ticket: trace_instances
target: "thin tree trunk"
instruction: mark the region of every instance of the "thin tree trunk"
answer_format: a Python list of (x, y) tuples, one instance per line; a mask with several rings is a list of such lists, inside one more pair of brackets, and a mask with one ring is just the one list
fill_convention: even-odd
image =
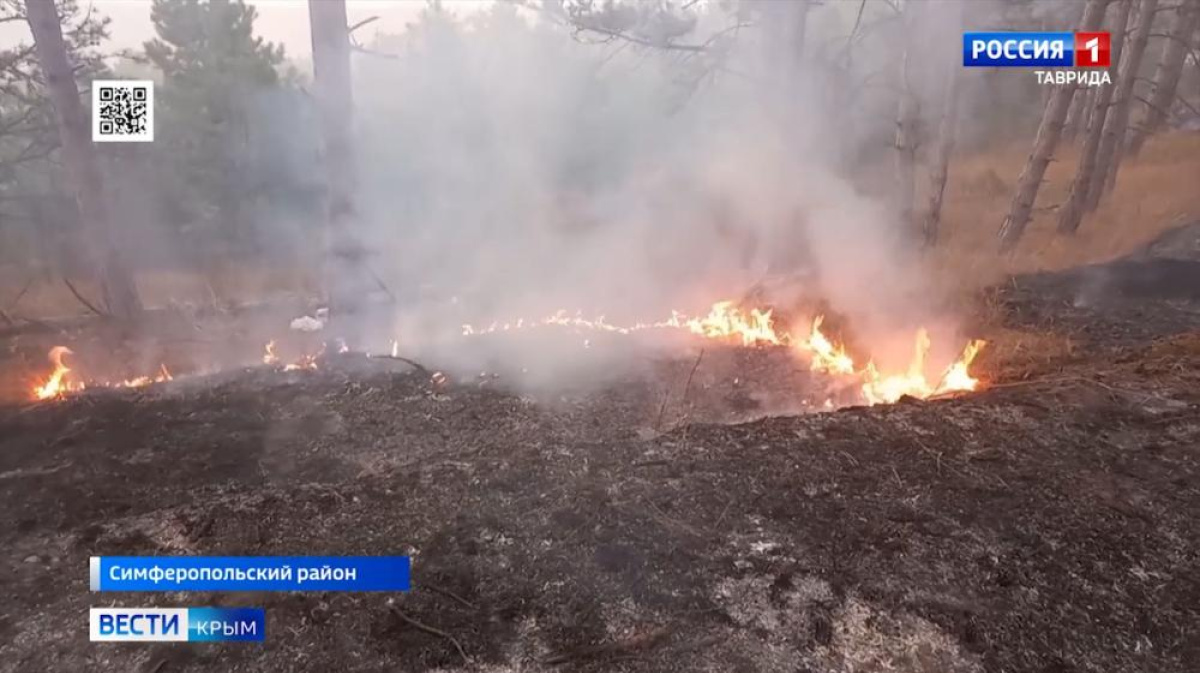
[(894, 145), (896, 151), (895, 158), (896, 203), (899, 216), (905, 227), (914, 227), (915, 175), (916, 152), (919, 141), (917, 137), (917, 125), (919, 113), (919, 102), (913, 88), (911, 74), (915, 53), (913, 42), (917, 39), (916, 32), (921, 27), (920, 4), (910, 4), (905, 7), (906, 43), (900, 67), (900, 93), (897, 112)]
[[(1055, 87), (1045, 108), (1031, 154), (1019, 177), (1009, 212), (998, 232), (1000, 250), (1004, 252), (1012, 250), (1021, 238), (1031, 218), (1033, 206), (1048, 166), (1052, 158), (1062, 131), (1072, 98), (1078, 87), (1074, 84)], [(1081, 21), (1082, 30), (1090, 30), (1099, 26), (1102, 22), (1107, 0), (1088, 0)]]
[(957, 69), (951, 75), (947, 87), (942, 115), (939, 123), (938, 138), (931, 174), (930, 196), (928, 211), (923, 226), (923, 238), (925, 246), (932, 247), (936, 245), (939, 237), (941, 216), (950, 160), (956, 140), (956, 129), (958, 121), (958, 92), (961, 82)]
[(1087, 111), (1091, 109), (1095, 91), (1090, 89), (1077, 94), (1073, 97), (1061, 140), (1066, 143), (1073, 143), (1087, 120)]
[(915, 193), (916, 115), (916, 100), (910, 89), (909, 70), (912, 51), (906, 48), (901, 67), (902, 89), (897, 114), (895, 137), (895, 170), (897, 209), (902, 222), (906, 227), (912, 224)]
[(314, 94), (320, 115), (322, 130), (325, 168), (327, 173), (327, 214), (325, 274), (325, 286), (332, 313), (353, 313), (365, 290), (357, 279), (362, 273), (365, 252), (353, 233), (353, 225), (357, 217), (354, 206), (355, 178), (351, 131), (353, 114), (349, 34), (345, 0), (308, 0), (314, 71)]
[(54, 108), (62, 150), (62, 160), (79, 209), (80, 218), (84, 225), (94, 265), (98, 273), (108, 311), (115, 317), (128, 322), (136, 318), (142, 309), (135, 282), (120, 250), (113, 240), (113, 229), (100, 170), (93, 152), (87, 115), (81, 101), (63, 37), (60, 18), (53, 0), (26, 0), (26, 14), (49, 95)]
[(1111, 111), (1106, 118), (1096, 162), (1096, 169), (1091, 178), (1085, 203), (1085, 212), (1091, 212), (1097, 207), (1101, 198), (1114, 184), (1120, 161), (1120, 149), (1124, 139), (1129, 120), (1134, 88), (1159, 0), (1140, 0), (1137, 24), (1123, 54)]
[(1192, 46), (1192, 41), (1200, 11), (1200, 0), (1182, 0), (1182, 4), (1176, 9), (1176, 15), (1153, 79), (1153, 90), (1140, 123), (1133, 128), (1127, 154), (1135, 157), (1141, 150), (1148, 136), (1161, 128), (1166, 120), (1167, 114), (1174, 101), (1186, 58)]
[[(923, 242), (926, 247), (935, 247), (940, 235), (940, 223), (950, 162), (956, 140), (958, 120), (958, 101), (961, 83), (960, 69), (953, 59), (946, 59), (947, 71), (944, 79), (946, 83), (938, 128), (937, 142), (935, 147), (930, 177), (930, 191), (927, 211), (922, 226), (922, 234)], [(963, 21), (963, 7), (957, 4), (950, 11), (955, 13), (955, 30), (959, 29)]]
[[(1080, 226), (1085, 209), (1087, 193), (1095, 172), (1104, 124), (1116, 84), (1115, 82), (1101, 87), (1096, 93), (1091, 116), (1092, 122), (1087, 131), (1081, 152), (1076, 174), (1069, 189), (1067, 200), (1059, 211), (1058, 232), (1072, 235)], [(1134, 0), (1117, 0), (1118, 5), (1112, 26), (1112, 45), (1110, 70), (1118, 70), (1129, 16)]]

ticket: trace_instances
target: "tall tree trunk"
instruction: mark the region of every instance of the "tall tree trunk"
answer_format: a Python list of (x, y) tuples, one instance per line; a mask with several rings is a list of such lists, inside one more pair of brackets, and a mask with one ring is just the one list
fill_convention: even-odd
[[(1031, 218), (1034, 202), (1060, 137), (1070, 105), (1071, 100), (1078, 87), (1074, 84), (1056, 86), (1045, 108), (1031, 154), (1018, 179), (1015, 193), (1008, 214), (997, 233), (1001, 252), (1012, 250), (1021, 238)], [(1081, 21), (1081, 30), (1093, 30), (1101, 24), (1107, 0), (1088, 0)]]
[(956, 138), (956, 129), (958, 121), (958, 97), (961, 80), (957, 67), (949, 76), (938, 132), (938, 138), (931, 171), (929, 207), (923, 225), (923, 241), (928, 248), (936, 245), (940, 232), (941, 213), (944, 199), (944, 192), (948, 177), (948, 169)]
[(918, 135), (919, 102), (913, 88), (911, 73), (916, 57), (913, 43), (918, 39), (916, 33), (922, 25), (920, 14), (921, 4), (910, 3), (904, 9), (905, 37), (906, 43), (900, 66), (900, 89), (894, 138), (895, 160), (894, 168), (896, 205), (900, 220), (906, 228), (914, 226), (915, 175), (916, 154), (919, 141)]
[[(1096, 92), (1091, 115), (1092, 120), (1087, 130), (1075, 176), (1069, 189), (1067, 200), (1059, 211), (1058, 232), (1072, 235), (1080, 226), (1085, 209), (1088, 190), (1095, 174), (1104, 125), (1116, 85), (1115, 79), (1111, 84), (1103, 86)], [(1124, 36), (1134, 0), (1117, 0), (1117, 9), (1112, 26), (1112, 43), (1110, 71), (1118, 71), (1123, 50)]]
[(363, 271), (365, 252), (352, 230), (357, 217), (354, 205), (356, 183), (352, 141), (353, 99), (351, 81), (350, 44), (345, 0), (308, 0), (314, 71), (314, 94), (320, 115), (327, 180), (327, 213), (325, 275), (326, 291), (332, 314), (353, 314), (365, 290), (359, 279)]
[(898, 107), (894, 142), (895, 150), (895, 171), (897, 210), (905, 227), (912, 226), (915, 192), (915, 160), (918, 141), (916, 137), (917, 107), (916, 98), (910, 88), (909, 68), (912, 57), (912, 49), (906, 49), (902, 60), (901, 71), (902, 88)]
[(1064, 127), (1063, 135), (1061, 141), (1065, 143), (1073, 143), (1083, 127), (1087, 122), (1088, 112), (1093, 105), (1095, 90), (1090, 89), (1077, 93), (1073, 98)]
[(49, 95), (54, 108), (62, 150), (62, 160), (85, 228), (93, 263), (98, 273), (108, 311), (115, 317), (127, 321), (135, 319), (142, 309), (135, 282), (120, 250), (113, 239), (113, 229), (100, 170), (93, 152), (87, 115), (81, 101), (63, 37), (60, 18), (53, 0), (26, 0), (26, 14)]
[(1193, 45), (1193, 40), (1200, 11), (1200, 0), (1181, 0), (1160, 59), (1153, 78), (1153, 90), (1140, 122), (1133, 130), (1127, 152), (1129, 156), (1136, 156), (1141, 150), (1148, 136), (1161, 128), (1174, 101), (1186, 58)]
[[(950, 162), (956, 140), (957, 132), (960, 88), (962, 84), (959, 67), (955, 59), (947, 58), (945, 61), (947, 69), (943, 78), (945, 86), (930, 174), (930, 188), (928, 205), (922, 225), (922, 234), (923, 244), (927, 247), (936, 246), (940, 233), (940, 223)], [(956, 3), (952, 9), (954, 22), (953, 29), (959, 30), (963, 22), (964, 9), (961, 4)]]
[(1096, 168), (1089, 184), (1084, 209), (1090, 213), (1097, 207), (1102, 196), (1114, 184), (1120, 161), (1120, 149), (1123, 143), (1128, 125), (1134, 88), (1159, 0), (1139, 0), (1138, 21), (1122, 56), (1112, 108), (1106, 118), (1096, 162)]

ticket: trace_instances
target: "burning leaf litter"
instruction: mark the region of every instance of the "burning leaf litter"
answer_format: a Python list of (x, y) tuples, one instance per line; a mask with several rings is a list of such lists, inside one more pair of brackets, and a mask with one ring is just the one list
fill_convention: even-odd
[(45, 400), (61, 398), (70, 393), (79, 392), (89, 388), (136, 388), (172, 380), (172, 375), (164, 364), (160, 364), (159, 371), (153, 375), (145, 375), (116, 382), (102, 381), (83, 381), (73, 380), (67, 376), (73, 371), (64, 362), (64, 356), (73, 355), (73, 351), (64, 346), (55, 346), (49, 353), (49, 358), (55, 367), (44, 383), (33, 388), (33, 395), (36, 400)]
[[(917, 329), (913, 354), (906, 371), (895, 373), (882, 373), (871, 359), (861, 368), (848, 353), (844, 344), (835, 343), (821, 330), (823, 315), (813, 319), (806, 335), (798, 337), (775, 326), (771, 309), (740, 309), (729, 300), (713, 304), (708, 314), (702, 317), (690, 317), (675, 311), (668, 320), (624, 326), (610, 323), (602, 316), (590, 319), (561, 310), (541, 320), (495, 323), (483, 328), (464, 325), (461, 333), (467, 337), (545, 327), (561, 327), (590, 330), (626, 335), (648, 330), (681, 330), (701, 337), (748, 347), (768, 345), (785, 347), (809, 361), (811, 371), (856, 381), (862, 401), (868, 404), (892, 403), (905, 396), (923, 399), (949, 393), (975, 390), (980, 382), (970, 374), (970, 366), (985, 344), (983, 340), (970, 340), (957, 359), (944, 369), (941, 377), (931, 382), (925, 373), (931, 341), (925, 329)], [(140, 387), (173, 379), (163, 364), (158, 373), (117, 382), (85, 382), (72, 379), (63, 358), (73, 352), (65, 346), (57, 346), (48, 353), (54, 368), (43, 384), (33, 387), (33, 397), (38, 400), (54, 399), (92, 387)], [(263, 364), (287, 371), (315, 370), (329, 348), (324, 342), (317, 352), (304, 354), (292, 362), (283, 363), (276, 349), (276, 340), (270, 340), (264, 346)], [(344, 341), (337, 340), (337, 353), (346, 353), (350, 350)], [(391, 341), (391, 356), (397, 358), (398, 342)], [(442, 384), (446, 378), (439, 372), (435, 383)], [(828, 399), (824, 407), (833, 408)]]
[(624, 326), (610, 323), (602, 316), (592, 319), (561, 310), (541, 320), (494, 323), (482, 328), (466, 325), (461, 328), (465, 337), (546, 327), (564, 327), (607, 332), (625, 335), (648, 330), (682, 330), (706, 338), (729, 342), (747, 347), (764, 345), (785, 346), (810, 361), (810, 370), (832, 376), (859, 379), (861, 399), (869, 404), (892, 403), (905, 396), (923, 399), (954, 392), (974, 391), (980, 382), (969, 374), (969, 367), (986, 342), (982, 340), (970, 340), (957, 359), (947, 367), (939, 378), (931, 382), (925, 375), (927, 357), (931, 342), (926, 329), (917, 329), (913, 356), (905, 372), (882, 374), (872, 359), (860, 368), (842, 345), (834, 343), (822, 332), (823, 316), (814, 317), (807, 335), (799, 337), (777, 328), (774, 323), (771, 309), (740, 309), (731, 300), (713, 304), (708, 314), (702, 317), (690, 317), (675, 311), (668, 320)]

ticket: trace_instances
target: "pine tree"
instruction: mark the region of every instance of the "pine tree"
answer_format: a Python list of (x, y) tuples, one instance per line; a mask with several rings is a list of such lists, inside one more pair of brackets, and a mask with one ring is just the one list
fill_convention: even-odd
[(180, 226), (200, 229), (209, 243), (219, 240), (226, 247), (243, 243), (249, 229), (243, 206), (251, 197), (253, 180), (247, 169), (247, 139), (251, 134), (246, 102), (257, 92), (276, 87), (282, 82), (278, 71), (284, 62), (283, 50), (252, 33), (257, 11), (240, 0), (154, 0), (150, 15), (158, 37), (144, 44), (146, 56), (161, 72), (163, 80), (158, 97), (156, 149), (171, 183), (167, 188), (179, 208)]

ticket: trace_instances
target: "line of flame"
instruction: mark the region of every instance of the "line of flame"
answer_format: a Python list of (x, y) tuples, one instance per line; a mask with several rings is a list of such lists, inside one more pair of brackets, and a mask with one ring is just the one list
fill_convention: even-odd
[(860, 378), (862, 398), (869, 404), (892, 403), (906, 395), (923, 399), (952, 392), (975, 390), (980, 382), (969, 374), (969, 367), (985, 344), (982, 340), (970, 341), (957, 359), (948, 366), (936, 383), (930, 383), (924, 374), (930, 341), (927, 330), (917, 329), (913, 358), (905, 372), (896, 374), (882, 374), (872, 360), (859, 368), (843, 344), (834, 343), (822, 331), (823, 316), (814, 317), (807, 334), (799, 338), (775, 328), (770, 309), (740, 310), (731, 300), (715, 303), (705, 317), (690, 317), (675, 311), (669, 320), (621, 326), (607, 322), (603, 316), (592, 319), (584, 318), (581, 313), (569, 314), (563, 309), (541, 320), (494, 323), (482, 328), (463, 324), (462, 335), (473, 336), (550, 326), (570, 327), (624, 334), (653, 329), (681, 329), (706, 338), (738, 342), (745, 346), (764, 345), (787, 345), (810, 360), (810, 370), (840, 377)]

